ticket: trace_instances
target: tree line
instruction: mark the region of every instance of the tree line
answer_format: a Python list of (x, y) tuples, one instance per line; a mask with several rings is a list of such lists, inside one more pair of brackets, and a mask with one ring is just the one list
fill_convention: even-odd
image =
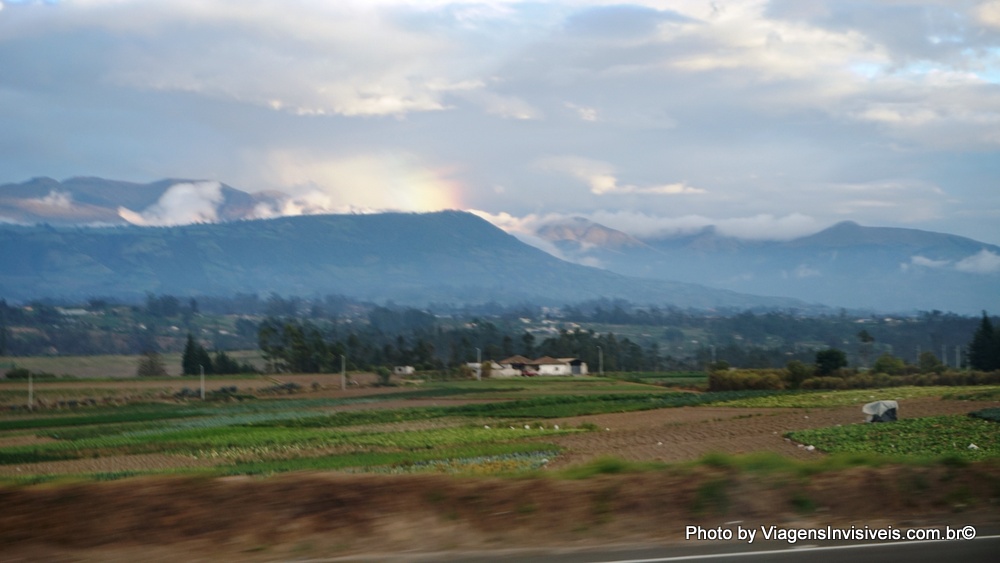
[[(476, 320), (459, 327), (444, 327), (433, 322), (413, 329), (412, 323), (397, 324), (403, 319), (390, 319), (391, 311), (381, 311), (383, 321), (346, 332), (338, 326), (321, 327), (313, 322), (296, 319), (267, 318), (259, 324), (259, 348), (270, 369), (277, 372), (326, 373), (340, 371), (341, 365), (352, 370), (371, 370), (384, 366), (409, 365), (421, 370), (443, 370), (454, 369), (478, 359), (498, 361), (514, 355), (536, 358), (541, 356), (578, 358), (587, 363), (592, 371), (599, 370), (601, 363), (606, 371), (641, 371), (653, 368), (647, 351), (628, 338), (582, 330), (563, 331), (540, 341), (533, 333), (507, 331), (488, 321)], [(387, 325), (409, 328), (395, 332), (379, 329)]]

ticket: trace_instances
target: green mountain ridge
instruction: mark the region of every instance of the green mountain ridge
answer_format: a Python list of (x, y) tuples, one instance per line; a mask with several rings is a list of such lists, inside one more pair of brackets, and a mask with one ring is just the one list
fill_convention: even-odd
[(18, 300), (46, 297), (83, 298), (95, 296), (140, 297), (148, 292), (181, 295), (230, 295), (238, 292), (301, 295), (341, 294), (364, 299), (416, 304), (435, 302), (467, 303), (540, 301), (558, 304), (602, 297), (704, 309), (723, 307), (804, 308), (804, 303), (786, 298), (761, 297), (708, 288), (696, 284), (634, 278), (562, 261), (513, 237), (480, 218), (466, 212), (448, 211), (423, 214), (318, 215), (167, 227), (58, 228), (49, 226), (0, 226), (0, 297)]

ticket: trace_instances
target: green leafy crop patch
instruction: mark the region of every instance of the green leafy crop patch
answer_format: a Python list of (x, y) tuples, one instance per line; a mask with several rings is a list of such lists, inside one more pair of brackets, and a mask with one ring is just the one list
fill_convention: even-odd
[[(753, 408), (816, 408), (861, 405), (878, 400), (896, 400), (929, 397), (942, 397), (954, 392), (954, 388), (937, 386), (919, 387), (897, 387), (884, 390), (876, 389), (790, 391), (743, 398), (718, 403), (718, 406)], [(987, 393), (1000, 389), (999, 386), (976, 388), (978, 393)]]
[(954, 415), (903, 420), (891, 423), (859, 424), (793, 432), (788, 436), (799, 443), (813, 445), (821, 451), (832, 453), (856, 453), (905, 458), (941, 458), (945, 457), (972, 461), (1000, 456), (1000, 435), (994, 422), (967, 416)]

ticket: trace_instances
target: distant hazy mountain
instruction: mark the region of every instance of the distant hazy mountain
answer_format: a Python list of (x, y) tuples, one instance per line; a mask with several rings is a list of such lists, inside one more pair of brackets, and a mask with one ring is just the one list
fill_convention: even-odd
[(151, 183), (143, 184), (89, 177), (72, 178), (61, 182), (50, 178), (40, 177), (18, 184), (0, 185), (0, 223), (68, 225), (178, 224), (194, 222), (235, 220), (255, 217), (258, 205), (273, 205), (276, 198), (268, 194), (251, 194), (217, 182), (196, 180), (166, 179)]
[(534, 299), (557, 304), (602, 297), (695, 308), (736, 307), (803, 307), (797, 300), (751, 296), (686, 283), (636, 279), (563, 261), (522, 242), (474, 215), (460, 211), (423, 214), (323, 215), (170, 227), (57, 228), (50, 226), (0, 226), (0, 298), (25, 299), (47, 296), (141, 296), (148, 292), (182, 295), (227, 295), (245, 292), (307, 296), (333, 293), (368, 299), (418, 304), (430, 302), (517, 302)]
[[(557, 238), (543, 228), (538, 235), (554, 243), (566, 257), (590, 263), (597, 261), (609, 270), (626, 275), (694, 282), (712, 287), (765, 295), (780, 295), (833, 306), (868, 308), (885, 311), (944, 310), (974, 314), (983, 309), (994, 310), (1000, 307), (1000, 247), (959, 236), (910, 229), (865, 227), (852, 222), (842, 222), (818, 233), (789, 241), (753, 241), (721, 236), (711, 226), (693, 234), (640, 240), (641, 244), (600, 246), (592, 240), (574, 240), (564, 229)], [(577, 226), (580, 233), (602, 228), (593, 224), (589, 227)]]
[(615, 250), (623, 248), (636, 248), (647, 246), (632, 236), (620, 231), (606, 227), (581, 217), (576, 217), (568, 220), (550, 223), (539, 228), (537, 234), (542, 238), (549, 241), (559, 243), (570, 242), (575, 248), (584, 249), (591, 247), (595, 247), (607, 250)]

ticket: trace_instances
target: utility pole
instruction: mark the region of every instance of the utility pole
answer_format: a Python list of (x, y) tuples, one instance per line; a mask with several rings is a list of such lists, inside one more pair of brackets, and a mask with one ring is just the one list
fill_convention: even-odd
[(340, 356), (341, 360), (341, 389), (346, 391), (346, 359), (345, 355), (341, 354)]
[(29, 382), (28, 391), (29, 389), (28, 406), (29, 410), (33, 410), (33, 382), (32, 373), (29, 369), (28, 374), (28, 384)]
[(199, 363), (200, 379), (200, 394), (201, 400), (205, 401), (205, 379), (204, 366)]
[(599, 354), (599, 374), (602, 378), (604, 374), (603, 365), (603, 352), (602, 348), (599, 346), (597, 347)]
[(476, 377), (477, 381), (481, 381), (482, 366), (481, 357), (481, 349), (477, 347), (476, 349), (477, 355), (477, 362)]

